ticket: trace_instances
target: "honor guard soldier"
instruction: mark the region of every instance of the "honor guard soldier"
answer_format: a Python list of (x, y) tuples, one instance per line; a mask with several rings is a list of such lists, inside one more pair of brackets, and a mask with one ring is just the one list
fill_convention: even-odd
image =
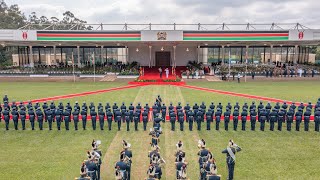
[(188, 102), (184, 108), (185, 118), (186, 116), (186, 122), (188, 122), (188, 111), (189, 113), (191, 106), (190, 108), (189, 104)]
[(206, 141), (205, 143), (204, 139), (202, 139), (198, 141), (198, 148), (200, 149), (198, 153), (199, 159), (198, 161), (200, 169), (202, 169), (204, 163), (207, 162), (209, 154), (210, 153), (208, 149), (206, 149)]
[(153, 118), (157, 117), (156, 116), (157, 113), (158, 115), (158, 108), (157, 103), (154, 103), (154, 105), (152, 107)]
[(90, 112), (91, 120), (92, 122), (92, 126), (93, 130), (96, 130), (96, 124), (97, 116), (97, 112), (96, 112), (94, 107), (93, 106)]
[(260, 103), (258, 106), (258, 116), (260, 116), (260, 113), (261, 111), (264, 107), (263, 102), (261, 100)]
[(207, 130), (210, 131), (211, 129), (211, 124), (213, 121), (213, 116), (212, 109), (209, 109), (206, 113), (206, 118)]
[(245, 131), (246, 129), (246, 123), (248, 114), (247, 109), (243, 109), (243, 111), (241, 113), (242, 129), (242, 131)]
[(32, 101), (28, 101), (27, 108), (28, 110), (33, 107), (33, 106), (31, 102)]
[(130, 180), (131, 170), (132, 159), (133, 155), (131, 150), (128, 149), (131, 147), (131, 144), (127, 143), (124, 139), (123, 141), (123, 152), (125, 156), (130, 160), (127, 161), (128, 163), (127, 162), (128, 166), (128, 180)]
[[(153, 131), (157, 138), (159, 137), (159, 136), (162, 132), (160, 123), (161, 121), (160, 114), (158, 114), (158, 116), (154, 119), (153, 126), (154, 131)], [(157, 145), (157, 144), (158, 143), (154, 144)]]
[(284, 102), (282, 106), (282, 110), (283, 108), (286, 112), (288, 107), (288, 106), (286, 102)]
[(311, 102), (308, 102), (308, 105), (306, 107), (307, 110), (309, 108), (311, 111), (313, 107)]
[(148, 104), (147, 102), (144, 108), (145, 109), (146, 109), (149, 114), (150, 108)]
[(125, 123), (126, 119), (125, 120), (126, 107), (124, 102), (123, 102), (120, 108), (121, 109), (122, 117), (122, 122)]
[(144, 131), (146, 131), (146, 129), (148, 121), (148, 114), (146, 110), (144, 110), (142, 114), (143, 128)]
[(130, 131), (130, 114), (127, 110), (125, 113), (124, 111), (124, 118), (126, 123), (127, 131)]
[(196, 117), (199, 110), (199, 107), (196, 102), (195, 104), (192, 109), (193, 109), (195, 115)]
[(89, 109), (92, 111), (93, 108), (95, 111), (95, 106), (93, 102), (91, 102), (89, 106)]
[(56, 117), (57, 129), (60, 130), (62, 119), (63, 121), (63, 110), (62, 110), (59, 108), (58, 110), (57, 108), (55, 113)]
[(88, 157), (88, 161), (85, 163), (86, 165), (88, 175), (90, 178), (90, 180), (93, 179), (91, 180), (96, 180), (97, 178), (97, 173), (96, 173), (98, 169), (97, 164), (96, 164), (94, 156), (90, 155)]
[(83, 110), (84, 108), (87, 113), (88, 111), (88, 107), (86, 103), (87, 102), (83, 102), (82, 107)]
[(111, 107), (109, 103), (106, 103), (105, 108), (106, 113), (107, 112), (109, 108), (110, 111)]
[(226, 107), (227, 110), (228, 108), (231, 112), (232, 109), (232, 106), (230, 102), (229, 101)]
[(234, 131), (237, 131), (238, 122), (239, 116), (239, 112), (238, 108), (235, 108), (233, 114), (233, 127)]
[(3, 100), (3, 102), (4, 104), (9, 102), (8, 96), (6, 95), (4, 95)]
[(176, 114), (172, 109), (169, 113), (171, 126), (171, 131), (175, 131), (175, 126), (176, 118)]
[(290, 108), (286, 115), (287, 117), (286, 116), (287, 122), (286, 120), (287, 124), (287, 131), (291, 131), (291, 126), (293, 122), (294, 116), (294, 110), (291, 108)]
[(73, 116), (74, 126), (75, 130), (78, 130), (79, 116), (79, 111), (77, 107), (75, 108), (74, 109), (74, 110), (72, 114)]
[(219, 130), (219, 127), (221, 119), (222, 113), (220, 108), (218, 107), (216, 112), (215, 115), (216, 126), (216, 130)]
[(235, 154), (240, 151), (243, 150), (231, 140), (230, 140), (227, 148), (221, 152), (225, 154), (226, 154), (226, 159), (228, 171), (228, 180), (233, 180), (234, 178), (235, 159), (236, 160)]
[(260, 124), (260, 131), (264, 131), (265, 127), (265, 123), (267, 119), (267, 113), (265, 109), (261, 109), (260, 111), (260, 115), (258, 116)]
[(9, 104), (7, 103), (9, 102), (5, 102), (3, 106), (5, 107), (3, 108), (8, 110), (6, 111), (10, 111), (10, 109), (11, 109)]
[(117, 122), (118, 127), (118, 131), (120, 131), (121, 125), (121, 115), (122, 115), (120, 110), (118, 109), (116, 109), (115, 112), (115, 122)]
[[(25, 108), (24, 103), (21, 101), (19, 105), (19, 109), (22, 110), (20, 109)], [(0, 104), (1, 106), (1, 102)]]
[(217, 104), (217, 108), (219, 108), (222, 112), (223, 107), (221, 102), (219, 102), (218, 106)]
[(290, 109), (292, 109), (295, 114), (295, 111), (296, 107), (295, 102), (292, 102), (291, 106), (290, 104)]
[(198, 131), (202, 130), (201, 129), (201, 122), (203, 122), (202, 117), (203, 117), (203, 113), (201, 109), (202, 108), (198, 109), (196, 116), (197, 128)]
[(13, 101), (11, 107), (11, 109), (15, 108), (17, 111), (17, 106), (15, 102), (16, 101)]
[(78, 110), (80, 113), (80, 106), (78, 102), (79, 101), (76, 101), (74, 106), (74, 110)]
[(118, 109), (117, 103), (113, 103), (115, 104), (112, 106), (114, 117), (116, 117), (116, 115), (115, 114)]
[(0, 123), (2, 119), (2, 106), (0, 102)]
[(211, 105), (208, 107), (213, 110), (215, 109), (215, 107), (214, 102), (211, 102)]
[[(19, 112), (22, 125), (22, 130), (25, 130), (25, 126), (26, 116), (26, 111), (25, 107), (22, 107)], [(0, 115), (1, 117), (1, 112)]]
[(240, 106), (238, 102), (236, 102), (236, 105), (234, 107), (235, 110), (237, 108), (239, 111), (240, 107)]
[(17, 111), (17, 107), (13, 107), (11, 112), (12, 118), (14, 125), (15, 130), (18, 130), (18, 124), (19, 116), (19, 112)]
[(178, 105), (176, 107), (176, 111), (181, 110), (182, 109), (181, 102), (178, 102)]
[(3, 112), (2, 113), (4, 118), (6, 129), (7, 130), (9, 130), (9, 126), (10, 116), (10, 112), (8, 108), (6, 107), (5, 107)]
[(112, 123), (113, 115), (110, 109), (111, 108), (107, 109), (106, 115), (107, 117), (108, 126), (108, 130), (110, 131), (112, 127)]
[(49, 108), (46, 101), (45, 103), (44, 101), (44, 104), (42, 106), (43, 111), (45, 115), (44, 118), (46, 123), (47, 121), (47, 109)]
[(200, 108), (202, 111), (203, 115), (202, 122), (204, 122), (204, 116), (206, 113), (206, 106), (204, 102), (202, 102), (201, 106), (200, 104)]
[(47, 120), (49, 126), (49, 130), (52, 130), (52, 126), (53, 118), (51, 109), (47, 108), (45, 111), (47, 112), (45, 113), (47, 117), (46, 116)]
[(304, 109), (299, 108), (297, 112), (295, 113), (296, 121), (296, 131), (299, 131), (300, 129), (300, 123), (302, 122), (303, 110)]
[(85, 107), (83, 106), (82, 105), (81, 118), (82, 120), (82, 124), (83, 130), (86, 130), (87, 116), (87, 111)]
[(274, 131), (274, 126), (277, 121), (278, 117), (278, 113), (276, 108), (275, 107), (269, 115), (270, 117), (270, 131)]
[(247, 109), (248, 109), (248, 103), (247, 105), (246, 101), (242, 107), (242, 110)]
[(305, 107), (302, 101), (298, 107), (298, 109), (301, 109), (302, 110), (302, 114)]
[(116, 178), (123, 180), (128, 180), (128, 172), (129, 166), (128, 164), (124, 162), (125, 158), (125, 154), (123, 153), (121, 153), (120, 157), (120, 161), (118, 161), (115, 165), (115, 169), (116, 173), (115, 171)]
[(265, 121), (269, 122), (269, 119), (270, 121), (269, 115), (271, 112), (272, 107), (269, 102), (268, 102), (265, 108), (266, 110), (266, 114), (267, 120)]
[[(71, 116), (72, 112), (72, 105), (71, 107), (70, 102), (68, 102), (66, 106), (66, 107), (69, 112), (70, 116)], [(70, 122), (71, 120), (71, 119), (70, 117)]]
[(191, 110), (189, 110), (188, 115), (189, 130), (192, 131), (193, 129), (193, 124), (195, 115), (193, 111)]
[(277, 113), (279, 113), (280, 107), (280, 105), (278, 101), (274, 107), (274, 109), (275, 109)]
[(35, 113), (32, 107), (30, 107), (30, 109), (28, 111), (29, 119), (31, 126), (32, 130), (34, 130), (35, 115)]
[(62, 102), (59, 102), (58, 108), (63, 111), (64, 110), (64, 106), (63, 106)]
[(39, 125), (39, 129), (42, 130), (43, 130), (43, 121), (44, 117), (43, 113), (40, 108), (39, 106), (38, 109), (36, 111), (37, 120)]
[(130, 106), (128, 107), (130, 116), (130, 121), (133, 122), (134, 110), (135, 109), (132, 102), (131, 104), (130, 102)]
[(177, 116), (178, 116), (178, 120), (180, 125), (180, 131), (184, 131), (184, 120), (185, 116), (184, 118), (184, 113), (182, 109), (179, 109)]
[(250, 112), (252, 109), (256, 109), (256, 106), (254, 100), (250, 106)]
[(315, 112), (314, 115), (315, 127), (315, 131), (318, 132), (319, 132), (320, 118), (320, 107), (318, 107)]
[(251, 131), (255, 131), (256, 120), (257, 114), (256, 110), (254, 107), (252, 110), (251, 108), (250, 115), (251, 129)]
[[(140, 117), (141, 113), (140, 110), (137, 110), (134, 115), (134, 123), (135, 131), (138, 131), (138, 123), (140, 123)], [(145, 111), (149, 114), (147, 110)]]
[(161, 99), (160, 95), (158, 95), (156, 101), (157, 104), (159, 108), (160, 109), (162, 101), (162, 97)]
[(103, 106), (101, 102), (99, 102), (97, 108), (99, 113), (100, 109), (104, 110), (103, 109)]
[(282, 131), (282, 123), (286, 122), (285, 121), (286, 114), (285, 109), (281, 109), (281, 110), (278, 114), (278, 131)]
[(309, 131), (309, 125), (311, 113), (311, 109), (309, 108), (307, 108), (305, 113), (304, 114), (304, 129), (305, 131)]
[(65, 128), (68, 132), (69, 128), (69, 124), (71, 119), (70, 115), (71, 117), (71, 115), (67, 107), (66, 107), (64, 111), (63, 112), (63, 116), (65, 124)]
[(177, 162), (175, 162), (176, 170), (176, 179), (187, 179), (186, 174), (187, 176), (186, 171), (188, 163), (183, 160), (184, 159), (183, 157), (179, 155), (177, 158)]
[(99, 120), (100, 130), (104, 130), (104, 126), (105, 112), (104, 113), (103, 108), (102, 106), (99, 110), (98, 114), (99, 116)]
[(56, 107), (53, 101), (50, 103), (50, 109), (52, 113), (52, 117), (54, 123), (55, 121), (55, 117)]
[(140, 103), (139, 102), (137, 106), (136, 107), (136, 111), (137, 109), (141, 110), (142, 108)]
[(166, 115), (167, 109), (166, 105), (163, 103), (162, 107), (161, 105), (161, 110), (162, 118), (164, 119), (162, 119), (165, 124), (166, 119)]
[(225, 113), (224, 111), (224, 126), (226, 131), (228, 131), (228, 125), (230, 121), (230, 117), (231, 115), (230, 110), (232, 110), (228, 108), (228, 110), (227, 108)]

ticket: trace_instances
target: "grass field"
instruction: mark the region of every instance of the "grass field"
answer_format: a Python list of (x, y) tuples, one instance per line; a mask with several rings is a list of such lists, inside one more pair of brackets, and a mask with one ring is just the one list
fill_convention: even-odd
[[(238, 154), (235, 173), (237, 179), (319, 179), (319, 170), (320, 164), (318, 156), (320, 152), (320, 138), (319, 133), (314, 132), (314, 126), (312, 122), (309, 132), (293, 132), (248, 131), (224, 131), (222, 123), (220, 131), (213, 130), (214, 124), (211, 131), (206, 131), (203, 123), (202, 131), (178, 131), (179, 127), (176, 123), (176, 132), (171, 132), (169, 123), (162, 124), (164, 131), (160, 139), (161, 154), (167, 162), (164, 172), (164, 179), (173, 180), (175, 174), (174, 163), (174, 157), (175, 145), (179, 139), (184, 142), (184, 148), (187, 154), (186, 158), (189, 163), (188, 176), (192, 180), (198, 177), (197, 141), (202, 137), (206, 140), (218, 163), (218, 172), (225, 180), (227, 175), (225, 157), (221, 152), (226, 146), (229, 139), (233, 139), (236, 143), (242, 147), (243, 151)], [(1, 174), (0, 179), (72, 179), (78, 175), (81, 162), (87, 157), (85, 153), (90, 147), (92, 139), (99, 139), (103, 142), (101, 148), (103, 152), (102, 179), (113, 179), (113, 172), (114, 164), (118, 159), (118, 155), (121, 148), (121, 140), (126, 139), (132, 144), (133, 158), (132, 176), (134, 180), (139, 180), (145, 178), (148, 165), (147, 153), (150, 149), (149, 145), (150, 139), (147, 132), (142, 131), (142, 124), (138, 125), (140, 131), (134, 133), (132, 125), (130, 132), (126, 132), (124, 123), (121, 131), (117, 132), (115, 123), (112, 131), (91, 130), (90, 123), (87, 130), (73, 131), (73, 124), (69, 132), (63, 130), (59, 132), (55, 129), (49, 132), (46, 123), (44, 131), (31, 131), (29, 126), (26, 131), (16, 131), (12, 128), (8, 131), (4, 130), (3, 120), (0, 125), (0, 142), (2, 147), (0, 151), (0, 164)], [(128, 105), (132, 101), (135, 105), (139, 102), (152, 104), (159, 93), (166, 104), (173, 103), (191, 104), (204, 102), (208, 105), (213, 100), (216, 104), (221, 101), (225, 106), (227, 102), (243, 104), (245, 102), (251, 103), (252, 99), (241, 98), (199, 91), (173, 86), (147, 86), (62, 100), (64, 103), (69, 102), (82, 101), (99, 103), (114, 102), (120, 103), (124, 102)], [(272, 83), (250, 82), (245, 84), (229, 83), (193, 83), (191, 85), (264, 96), (306, 102), (312, 99), (314, 103), (319, 96), (316, 89), (320, 89), (320, 84), (313, 82), (278, 82)], [(10, 98), (19, 101), (72, 93), (89, 91), (125, 85), (124, 83), (79, 83), (75, 84), (69, 83), (1, 83), (0, 90), (0, 96), (7, 93)]]

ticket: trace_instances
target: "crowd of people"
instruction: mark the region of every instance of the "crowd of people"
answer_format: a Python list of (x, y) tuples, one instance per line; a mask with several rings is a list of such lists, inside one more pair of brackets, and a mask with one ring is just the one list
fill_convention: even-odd
[(180, 102), (176, 107), (171, 102), (168, 107), (163, 103), (160, 94), (156, 99), (156, 101), (151, 108), (147, 103), (143, 109), (139, 102), (135, 107), (132, 103), (127, 107), (124, 102), (119, 108), (115, 102), (112, 107), (107, 102), (104, 108), (101, 102), (96, 108), (92, 101), (89, 106), (84, 102), (81, 107), (77, 101), (73, 107), (68, 102), (65, 107), (61, 101), (57, 106), (53, 101), (49, 104), (45, 101), (41, 107), (40, 103), (33, 104), (29, 101), (26, 106), (23, 102), (17, 103), (14, 102), (10, 103), (7, 94), (3, 99), (4, 104), (0, 106), (1, 119), (4, 119), (6, 130), (9, 130), (9, 124), (12, 119), (15, 130), (19, 130), (19, 121), (21, 122), (22, 130), (26, 130), (26, 121), (28, 118), (31, 125), (31, 129), (35, 131), (35, 121), (37, 121), (40, 130), (43, 130), (43, 126), (44, 122), (48, 122), (49, 131), (53, 129), (53, 122), (56, 122), (57, 129), (61, 131), (61, 125), (64, 120), (66, 130), (70, 130), (70, 124), (73, 120), (75, 130), (79, 129), (78, 124), (81, 116), (83, 130), (86, 130), (87, 119), (91, 119), (92, 127), (95, 131), (97, 127), (97, 121), (99, 121), (100, 130), (104, 130), (106, 120), (108, 125), (108, 130), (112, 130), (112, 123), (116, 122), (119, 132), (121, 129), (121, 124), (126, 122), (126, 130), (130, 132), (130, 124), (134, 122), (134, 130), (138, 132), (139, 122), (143, 122), (143, 130), (146, 131), (147, 123), (161, 115), (164, 122), (168, 119), (171, 124), (171, 131), (176, 131), (176, 122), (179, 123), (181, 132), (185, 130), (185, 123), (188, 123), (188, 129), (192, 132), (195, 122), (197, 129), (201, 131), (202, 123), (206, 122), (206, 129), (211, 131), (211, 124), (215, 121), (215, 129), (220, 130), (220, 121), (224, 120), (224, 129), (228, 132), (230, 120), (233, 120), (233, 130), (237, 131), (238, 127), (238, 122), (241, 121), (241, 130), (246, 131), (246, 121), (250, 119), (251, 130), (255, 130), (257, 121), (260, 123), (260, 130), (264, 132), (266, 123), (270, 123), (270, 130), (274, 132), (275, 124), (280, 132), (285, 122), (287, 130), (291, 132), (291, 127), (294, 122), (296, 131), (300, 131), (300, 126), (303, 121), (304, 125), (304, 130), (309, 132), (309, 125), (312, 114), (314, 114), (315, 130), (319, 132), (320, 118), (320, 97), (315, 105), (310, 102), (305, 106), (302, 102), (297, 107), (293, 101), (290, 105), (285, 102), (280, 106), (278, 102), (273, 108), (269, 102), (265, 105), (261, 101), (257, 106), (254, 101), (250, 106), (246, 103), (242, 105), (242, 111), (240, 111), (240, 106), (238, 102), (233, 106), (229, 102), (223, 112), (223, 105), (218, 102), (217, 108), (213, 102), (207, 107), (203, 101), (199, 106), (196, 102), (192, 107), (187, 103), (183, 108)]

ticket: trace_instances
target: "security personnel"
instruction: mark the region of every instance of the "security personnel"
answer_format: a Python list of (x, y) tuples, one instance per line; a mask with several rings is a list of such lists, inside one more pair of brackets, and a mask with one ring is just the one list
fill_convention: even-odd
[(250, 115), (251, 129), (251, 131), (255, 131), (256, 120), (257, 114), (256, 110), (254, 107), (252, 110), (251, 108)]
[(222, 108), (221, 110), (219, 106), (218, 105), (217, 110), (215, 114), (216, 128), (216, 130), (219, 130), (219, 126), (221, 121), (222, 111), (221, 112)]
[(231, 140), (230, 139), (228, 146), (225, 150), (222, 151), (222, 153), (226, 154), (226, 159), (228, 170), (228, 180), (233, 180), (234, 178), (235, 159), (235, 154), (240, 151), (243, 150)]
[(171, 127), (171, 131), (175, 131), (175, 126), (176, 118), (176, 114), (173, 110), (169, 112)]
[(96, 113), (95, 108), (92, 107), (91, 111), (90, 112), (91, 119), (92, 123), (92, 126), (93, 130), (96, 130), (96, 125), (97, 115), (97, 111)]
[(309, 125), (311, 113), (311, 109), (309, 108), (307, 108), (306, 112), (304, 114), (304, 129), (305, 131), (309, 131)]
[(239, 112), (238, 108), (235, 108), (233, 114), (233, 127), (234, 131), (237, 131), (238, 122), (239, 116)]
[(122, 121), (123, 123), (127, 120), (125, 118), (126, 108), (125, 103), (123, 102), (120, 108), (121, 109), (122, 117)]
[(161, 109), (162, 119), (164, 123), (166, 120), (166, 116), (167, 108), (165, 104), (163, 103), (162, 107), (161, 105)]
[(79, 116), (79, 111), (77, 106), (75, 109), (74, 107), (74, 110), (72, 114), (73, 116), (73, 118), (75, 130), (78, 130)]
[(104, 113), (103, 108), (100, 107), (98, 114), (99, 116), (99, 120), (100, 130), (104, 130), (104, 125), (105, 111)]
[(148, 121), (148, 114), (146, 110), (145, 110), (142, 112), (142, 116), (143, 126), (144, 131), (146, 131), (146, 129)]
[(230, 121), (230, 119), (231, 113), (229, 107), (228, 109), (227, 107), (226, 112), (224, 112), (224, 126), (226, 131), (228, 131), (228, 125)]
[(10, 112), (8, 108), (9, 107), (5, 107), (3, 112), (2, 113), (4, 117), (5, 124), (6, 128), (6, 130), (9, 130), (9, 126), (10, 116)]
[[(140, 123), (140, 117), (141, 113), (140, 110), (137, 110), (134, 115), (134, 123), (135, 131), (138, 131), (138, 123)], [(146, 108), (146, 112), (149, 114), (148, 110)]]
[(304, 109), (298, 108), (298, 110), (295, 114), (296, 120), (296, 131), (299, 131), (300, 129), (300, 123), (302, 122), (303, 110)]
[(86, 130), (87, 116), (87, 111), (85, 107), (83, 106), (82, 105), (81, 118), (82, 120), (82, 124), (83, 130)]
[(106, 113), (108, 125), (108, 130), (110, 131), (112, 127), (112, 123), (113, 115), (110, 109), (111, 108), (108, 108)]
[(318, 132), (319, 132), (320, 118), (320, 107), (318, 107), (315, 112), (314, 115), (315, 127), (315, 131)]
[(267, 119), (267, 113), (265, 109), (261, 109), (260, 112), (260, 114), (258, 118), (259, 118), (260, 126), (260, 130), (263, 131), (264, 131), (265, 127), (265, 123)]
[(264, 107), (263, 102), (261, 100), (260, 103), (258, 106), (258, 116), (259, 116), (261, 111)]
[[(26, 111), (25, 107), (22, 107), (19, 112), (22, 125), (22, 130), (25, 130), (25, 126), (26, 116)], [(1, 117), (1, 112), (0, 115)]]
[(269, 115), (270, 117), (270, 131), (274, 131), (274, 126), (275, 122), (277, 122), (278, 117), (278, 113), (276, 108), (275, 107)]
[(14, 126), (15, 130), (18, 130), (18, 124), (19, 116), (19, 112), (18, 112), (16, 107), (13, 107), (11, 112), (13, 123), (14, 121)]
[(47, 120), (47, 121), (49, 125), (49, 130), (52, 130), (52, 126), (53, 118), (51, 109), (47, 108), (46, 111), (46, 113), (45, 113), (47, 117), (46, 116)]
[(116, 117), (116, 115), (115, 114), (118, 109), (117, 103), (113, 103), (115, 104), (112, 106), (114, 117)]
[[(124, 118), (126, 123), (127, 131), (130, 131), (130, 114), (127, 110), (125, 113), (124, 111)], [(134, 118), (135, 120), (135, 117)]]
[(56, 117), (57, 129), (60, 130), (62, 119), (63, 121), (63, 109), (62, 111), (59, 107), (59, 109), (56, 109), (55, 115)]
[(291, 126), (293, 122), (294, 116), (294, 110), (291, 108), (290, 108), (286, 115), (287, 116), (286, 120), (287, 119), (286, 123), (287, 121), (287, 131), (291, 131)]
[(134, 109), (135, 109), (132, 103), (129, 104), (131, 105), (127, 108), (129, 109), (129, 113), (130, 121), (133, 122)]
[(182, 109), (179, 109), (177, 115), (178, 115), (178, 119), (180, 126), (180, 131), (183, 131), (184, 129), (184, 120), (185, 116), (184, 118), (184, 113)]
[(271, 107), (270, 102), (268, 102), (265, 108), (266, 109), (267, 121), (268, 123), (270, 119), (269, 116), (270, 112), (271, 114), (272, 105)]
[(122, 115), (120, 110), (119, 109), (115, 109), (114, 111), (115, 115), (114, 114), (115, 118), (115, 122), (117, 122), (118, 127), (118, 131), (120, 131), (121, 127), (121, 115)]
[(210, 131), (211, 129), (211, 124), (213, 121), (212, 109), (209, 109), (206, 113), (206, 118), (207, 130)]
[(66, 106), (65, 111), (63, 111), (63, 116), (65, 124), (65, 128), (68, 132), (69, 128), (69, 124), (71, 120), (71, 116), (70, 118), (71, 115), (69, 110)]
[(43, 123), (44, 115), (39, 106), (37, 110), (36, 109), (36, 114), (39, 126), (39, 129), (42, 130), (43, 130)]
[(281, 109), (281, 110), (278, 114), (278, 131), (282, 131), (282, 123), (285, 122), (286, 112), (285, 114), (285, 109)]
[(189, 110), (188, 115), (189, 130), (192, 131), (193, 129), (193, 124), (195, 115), (193, 111), (191, 110)]
[(243, 109), (243, 111), (241, 113), (242, 129), (242, 131), (245, 131), (246, 129), (246, 124), (248, 113), (247, 114), (247, 109)]

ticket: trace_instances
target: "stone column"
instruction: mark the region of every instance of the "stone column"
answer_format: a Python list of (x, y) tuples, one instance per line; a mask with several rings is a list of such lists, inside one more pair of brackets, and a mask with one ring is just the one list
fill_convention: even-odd
[(30, 62), (30, 67), (32, 67), (33, 69), (34, 65), (33, 52), (32, 46), (29, 46), (30, 53), (29, 54), (30, 58), (29, 56)]
[(200, 60), (200, 56), (201, 54), (200, 50), (201, 50), (200, 46), (197, 46), (197, 57), (198, 57), (197, 61), (199, 64)]
[(173, 46), (173, 59), (172, 66), (175, 67), (176, 67), (176, 46)]
[(54, 63), (56, 63), (56, 46), (53, 46), (54, 59)]
[(207, 65), (208, 63), (208, 48), (202, 48), (202, 61), (204, 65)]
[(270, 63), (273, 63), (273, 45), (271, 45), (270, 48)]
[(294, 56), (293, 60), (294, 59), (293, 61), (295, 61), (292, 63), (297, 64), (298, 59), (299, 55), (298, 50), (298, 45), (295, 45)]
[(78, 60), (77, 64), (79, 65), (77, 65), (79, 69), (81, 67), (80, 56), (80, 46), (77, 46), (77, 62)]
[(222, 46), (222, 53), (221, 51), (222, 55), (222, 65), (224, 65), (225, 57), (225, 46)]
[(153, 66), (152, 65), (152, 46), (149, 46), (149, 67)]

